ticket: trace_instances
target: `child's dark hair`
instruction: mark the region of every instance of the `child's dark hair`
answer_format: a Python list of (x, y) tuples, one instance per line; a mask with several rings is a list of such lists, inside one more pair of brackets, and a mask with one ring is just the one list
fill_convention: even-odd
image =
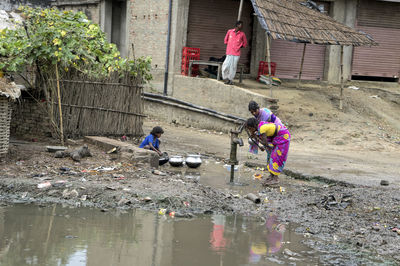
[(240, 26), (238, 25), (243, 25), (243, 21), (237, 21), (235, 24), (236, 27)]
[(257, 111), (255, 110), (259, 109), (259, 105), (254, 101), (250, 101), (248, 107), (249, 111)]
[(153, 135), (159, 134), (163, 134), (164, 133), (163, 129), (159, 126), (155, 126), (157, 127), (154, 127), (150, 133)]
[(257, 119), (253, 117), (254, 118), (249, 118), (246, 122), (246, 127), (249, 128), (249, 127), (257, 129), (258, 125), (258, 123)]

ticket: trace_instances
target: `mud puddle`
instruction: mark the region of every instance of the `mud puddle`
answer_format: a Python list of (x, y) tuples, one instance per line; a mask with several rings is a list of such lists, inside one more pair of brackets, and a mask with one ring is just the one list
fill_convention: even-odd
[[(245, 194), (260, 189), (260, 181), (254, 179), (254, 173), (255, 171), (245, 166), (244, 162), (234, 167), (235, 169), (234, 181), (233, 186), (230, 182), (230, 166), (221, 161), (218, 161), (212, 158), (203, 159), (203, 164), (198, 168), (193, 169), (186, 166), (178, 167), (174, 167), (167, 165), (163, 166), (162, 170), (166, 170), (184, 178), (194, 180), (204, 185), (219, 189), (228, 189), (239, 194)], [(257, 171), (262, 174), (267, 175), (267, 172)]]
[(103, 213), (95, 209), (81, 208), (77, 209), (65, 208), (59, 205), (47, 207), (39, 207), (35, 205), (14, 205), (0, 209), (0, 265), (167, 265), (266, 265), (294, 263), (298, 265), (314, 264), (318, 263), (319, 254), (302, 244), (303, 236), (294, 232), (295, 225), (281, 223), (276, 215), (270, 215), (263, 221), (240, 216), (225, 216), (221, 215), (205, 216), (190, 220), (181, 220), (137, 210)]

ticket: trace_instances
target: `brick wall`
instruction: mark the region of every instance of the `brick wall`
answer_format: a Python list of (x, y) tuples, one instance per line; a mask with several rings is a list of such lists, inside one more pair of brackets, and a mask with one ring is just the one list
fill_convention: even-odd
[(89, 20), (91, 20), (93, 23), (100, 24), (100, 4), (95, 4), (75, 5), (67, 4), (72, 2), (74, 1), (66, 0), (58, 0), (57, 2), (52, 5), (56, 6), (58, 9), (63, 10), (69, 10), (80, 11), (84, 13), (85, 13)]
[(151, 56), (153, 69), (156, 75), (159, 72), (163, 73), (165, 66), (165, 59), (168, 23), (168, 15), (169, 1), (165, 0), (161, 1), (157, 0), (130, 0), (128, 13), (129, 19), (129, 42), (134, 45), (135, 55), (136, 57), (143, 56)]
[(21, 136), (40, 137), (52, 137), (52, 128), (44, 108), (46, 107), (44, 103), (37, 103), (32, 101), (28, 99), (23, 99), (19, 102), (13, 103), (12, 108), (12, 116), (11, 120), (10, 131), (11, 135)]

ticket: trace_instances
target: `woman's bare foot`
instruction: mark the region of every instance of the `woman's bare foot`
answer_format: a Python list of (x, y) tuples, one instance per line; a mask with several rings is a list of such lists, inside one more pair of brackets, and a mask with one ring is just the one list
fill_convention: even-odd
[(279, 184), (279, 179), (277, 175), (272, 175), (272, 174), (261, 184), (264, 186), (275, 186)]

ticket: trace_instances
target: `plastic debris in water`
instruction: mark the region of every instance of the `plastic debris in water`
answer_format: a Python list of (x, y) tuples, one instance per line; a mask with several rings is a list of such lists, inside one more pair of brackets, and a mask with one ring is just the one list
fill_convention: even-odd
[(172, 210), (169, 214), (170, 217), (174, 218), (175, 216), (175, 212), (173, 211)]
[(161, 208), (158, 213), (160, 214), (158, 215), (165, 215), (165, 214), (167, 210), (165, 209), (163, 209)]
[(264, 203), (268, 203), (269, 201), (268, 197), (265, 197), (264, 199)]
[(284, 193), (285, 192), (285, 188), (284, 187), (280, 187), (280, 193)]
[(190, 205), (189, 202), (185, 201), (182, 203), (187, 207), (191, 206)]

